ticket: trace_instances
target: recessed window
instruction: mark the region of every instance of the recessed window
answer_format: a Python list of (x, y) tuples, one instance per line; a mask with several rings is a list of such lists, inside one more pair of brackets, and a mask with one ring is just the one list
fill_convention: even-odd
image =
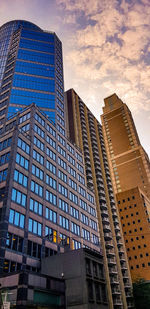
[(147, 254), (146, 252), (146, 256), (149, 256), (148, 252)]
[(120, 213), (122, 210), (123, 209), (120, 209)]
[(128, 247), (127, 249), (128, 253), (130, 250)]
[(142, 267), (145, 267), (145, 264), (143, 262)]
[(145, 247), (147, 247), (145, 243), (144, 246)]
[(136, 237), (136, 240), (139, 240), (139, 237)]
[(128, 223), (128, 227), (130, 225), (129, 221)]
[(126, 215), (126, 218), (128, 218), (128, 215)]
[(135, 247), (132, 247), (133, 250), (135, 250)]
[(125, 217), (121, 216), (121, 220), (122, 219)]
[(135, 199), (135, 196), (132, 196), (132, 199)]
[(132, 243), (133, 242), (133, 238), (131, 238)]
[(133, 269), (133, 266), (131, 266), (131, 269)]
[(138, 222), (142, 221), (140, 220), (139, 218)]
[(130, 201), (130, 198), (128, 196), (128, 201)]
[(134, 229), (135, 232), (137, 232), (137, 229)]
[(129, 206), (130, 210), (132, 207), (133, 206)]
[(139, 265), (136, 265), (136, 268), (139, 268)]
[(139, 250), (141, 247), (139, 244), (138, 246)]
[(131, 216), (133, 216), (133, 213), (131, 213)]
[(129, 260), (131, 260), (131, 257), (129, 257)]
[(123, 224), (123, 227), (125, 227), (125, 224)]
[(132, 230), (129, 230), (130, 235), (132, 232)]
[(137, 215), (140, 213), (136, 212), (136, 216)]
[(127, 207), (125, 207), (124, 210), (127, 210)]
[(144, 239), (144, 238), (143, 234), (141, 238)]
[(150, 266), (150, 262), (148, 262), (148, 266)]
[(137, 256), (134, 256), (135, 259), (137, 259)]
[(140, 230), (142, 230), (142, 227), (140, 227)]
[(140, 258), (144, 257), (143, 256), (143, 254), (140, 254)]
[(135, 221), (133, 221), (133, 224), (135, 224)]
[(125, 203), (125, 200), (123, 198), (123, 203)]
[(118, 201), (118, 204), (120, 204), (120, 201)]
[(138, 205), (134, 204), (134, 208), (135, 207)]
[(126, 243), (128, 243), (128, 240), (126, 240)]

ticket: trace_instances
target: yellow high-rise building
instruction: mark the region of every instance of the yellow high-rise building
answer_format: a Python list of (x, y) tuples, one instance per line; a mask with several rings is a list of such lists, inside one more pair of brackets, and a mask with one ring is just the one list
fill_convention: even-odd
[(127, 252), (131, 272), (132, 280), (134, 281), (139, 278), (143, 278), (147, 280), (150, 280), (150, 218), (150, 162), (148, 156), (140, 143), (138, 136), (131, 113), (126, 104), (125, 104), (114, 94), (104, 100), (105, 104), (103, 109), (102, 122), (103, 131), (111, 174), (121, 220)]

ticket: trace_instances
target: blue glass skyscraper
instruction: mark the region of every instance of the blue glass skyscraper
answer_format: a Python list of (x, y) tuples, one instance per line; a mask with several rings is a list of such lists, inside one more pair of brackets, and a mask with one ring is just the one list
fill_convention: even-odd
[(1, 87), (0, 94), (0, 122), (3, 123), (6, 118), (17, 112), (26, 106), (34, 103), (55, 123), (58, 121), (64, 128), (64, 115), (63, 92), (64, 91), (63, 84), (63, 72), (62, 49), (61, 43), (55, 33), (44, 31), (32, 23), (25, 21), (17, 21), (12, 21), (5, 24), (0, 28), (0, 51), (1, 55), (0, 62), (0, 83)]

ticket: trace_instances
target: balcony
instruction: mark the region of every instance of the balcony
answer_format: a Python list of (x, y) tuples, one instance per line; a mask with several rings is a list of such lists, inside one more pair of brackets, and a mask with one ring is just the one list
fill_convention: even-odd
[(107, 232), (103, 234), (105, 235), (104, 236), (105, 240), (112, 240), (112, 234)]
[(104, 203), (100, 201), (100, 206), (101, 210), (107, 210), (107, 205)]
[(111, 251), (114, 245), (113, 240), (107, 240), (106, 238), (105, 245), (106, 249), (111, 249)]
[[(119, 254), (120, 257), (120, 262), (125, 262), (126, 260), (124, 254), (122, 254), (121, 255)], [(120, 252), (119, 252), (120, 253)]]
[(106, 247), (106, 251), (107, 257), (114, 257), (115, 256), (114, 249), (107, 249)]
[[(89, 181), (89, 180), (92, 180), (93, 179), (91, 171), (89, 173), (87, 172), (87, 180)], [(87, 170), (86, 170), (87, 171)]]
[(118, 278), (112, 277), (110, 277), (110, 281), (112, 285), (119, 285)]
[[(107, 259), (109, 264), (112, 265), (116, 265), (116, 260), (113, 258), (109, 258)], [(115, 272), (118, 272), (116, 271), (118, 270), (114, 269)]]
[(119, 251), (119, 253), (120, 255), (125, 253), (124, 252), (123, 244), (121, 244), (123, 245), (118, 247)]
[[(102, 216), (104, 216), (108, 217), (108, 211), (106, 210), (102, 210), (101, 213)], [(102, 206), (101, 204), (100, 207)], [(105, 204), (105, 206), (106, 206), (106, 205)]]
[(118, 288), (114, 288), (113, 286), (112, 290), (112, 294), (116, 295), (120, 295), (121, 293), (119, 289)]
[[(122, 271), (123, 278), (128, 279), (129, 279), (129, 275), (127, 271)], [(127, 270), (127, 267), (126, 268)]]
[(118, 299), (119, 300), (113, 300), (114, 307), (115, 306), (119, 306), (120, 308), (120, 305), (122, 309), (123, 308), (122, 305), (122, 301)]
[(116, 226), (119, 225), (119, 222), (117, 217), (116, 215), (113, 221), (115, 226), (116, 224)]
[(117, 239), (117, 245), (120, 252), (123, 250), (123, 248), (122, 249), (121, 251), (121, 247), (123, 247), (123, 242), (122, 241), (120, 238), (118, 241)]
[(99, 201), (101, 201), (106, 202), (106, 198), (104, 196), (100, 195), (99, 197)]
[[(114, 221), (117, 217), (118, 219), (118, 217), (115, 207), (111, 207), (111, 209), (113, 213), (113, 216), (112, 214)], [(119, 221), (118, 220), (118, 222), (119, 222)]]
[(109, 221), (108, 216), (104, 216), (102, 217), (102, 221), (105, 225), (105, 223), (108, 224), (109, 224)]
[[(127, 266), (126, 263), (122, 262), (121, 264), (121, 268), (122, 270), (127, 270)], [(124, 277), (127, 273), (124, 271), (123, 274)]]
[(121, 238), (121, 233), (118, 231), (116, 231), (116, 238), (119, 239)]
[(131, 288), (131, 286), (129, 280), (126, 279), (126, 281), (124, 283), (125, 288)]
[(111, 232), (111, 229), (109, 224), (103, 224), (103, 228), (104, 232)]

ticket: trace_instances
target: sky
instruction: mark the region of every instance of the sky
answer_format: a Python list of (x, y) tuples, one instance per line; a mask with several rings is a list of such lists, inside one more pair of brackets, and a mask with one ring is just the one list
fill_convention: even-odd
[(99, 121), (104, 103), (104, 98), (115, 93), (127, 104), (132, 113), (141, 142), (146, 151), (150, 155), (150, 0), (12, 0), (0, 0), (0, 26), (8, 21), (16, 19), (24, 19), (33, 22), (45, 30), (54, 31), (62, 41), (63, 45), (64, 68), (65, 90), (73, 88)]

